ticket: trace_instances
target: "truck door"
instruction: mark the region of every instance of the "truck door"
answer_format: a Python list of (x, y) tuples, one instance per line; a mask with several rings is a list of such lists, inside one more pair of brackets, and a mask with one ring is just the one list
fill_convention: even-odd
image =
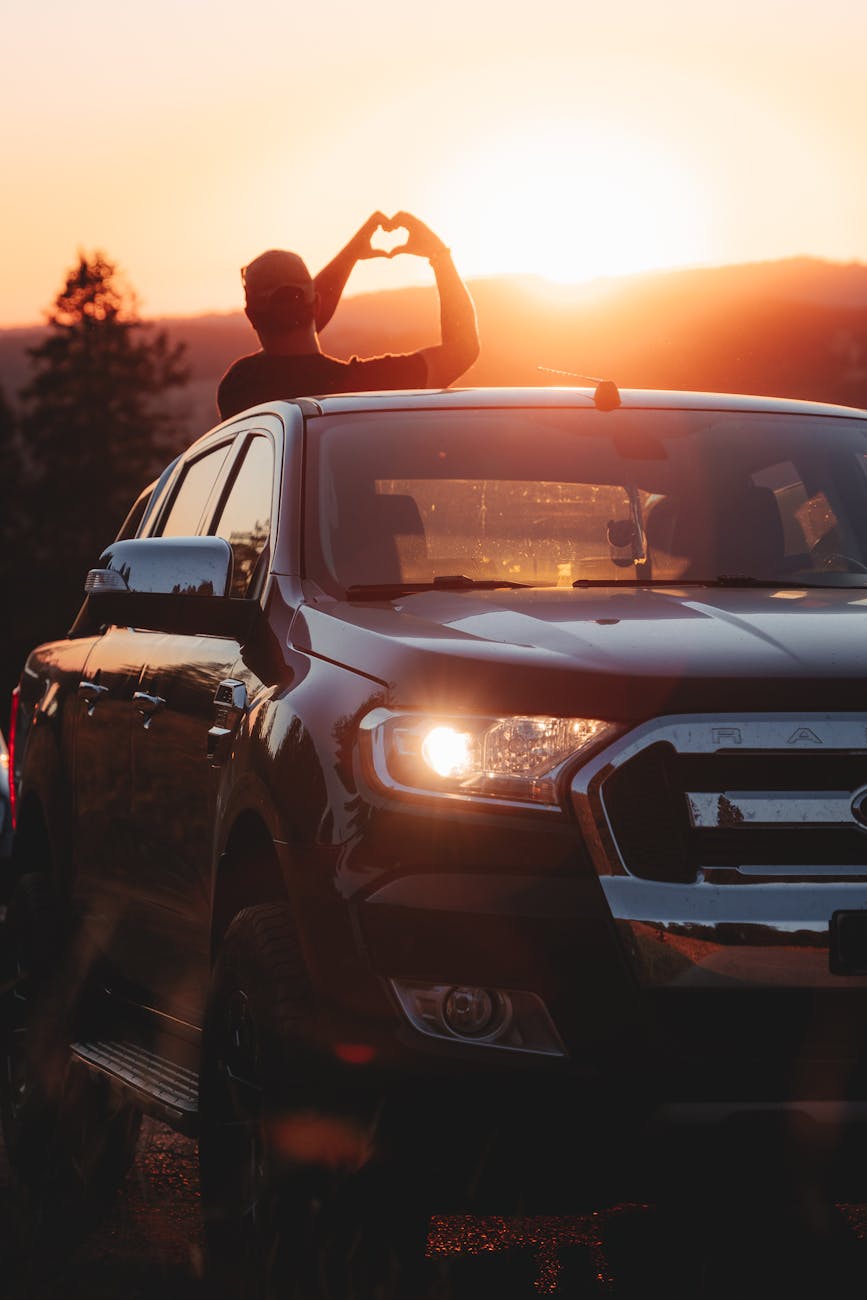
[[(151, 633), (147, 653), (147, 668), (133, 704), (132, 751), (132, 824), (137, 845), (137, 868), (143, 903), (139, 918), (142, 939), (128, 960), (128, 975), (154, 998), (156, 1006), (198, 1024), (209, 979), (210, 901), (216, 809), (225, 745), (216, 741), (215, 730), (219, 723), (241, 726), (247, 705), (245, 686), (232, 673), (243, 649), (237, 638)], [(262, 618), (258, 600), (266, 571), (275, 486), (275, 444), (267, 432), (244, 435), (210, 519), (203, 521), (202, 531), (226, 538), (233, 550), (232, 597), (253, 601)]]
[[(133, 739), (142, 724), (142, 690), (154, 643), (165, 635), (140, 628), (110, 627), (94, 645), (78, 688), (75, 746), (76, 843), (74, 849), (77, 870), (76, 891), (94, 940), (108, 961), (111, 977), (124, 985), (131, 970), (141, 970), (148, 960), (142, 920), (148, 909), (147, 877), (143, 872), (133, 796)], [(194, 535), (227, 466), (233, 447), (230, 436), (191, 457), (179, 472), (169, 509), (167, 536)]]
[(73, 777), (75, 808), (73, 854), (76, 897), (92, 941), (100, 952), (109, 956), (129, 905), (126, 888), (131, 804), (131, 764), (132, 702), (143, 667), (139, 635), (130, 628), (110, 627), (95, 643), (76, 686)]
[[(139, 633), (127, 627), (112, 626), (90, 640), (83, 666), (64, 689), (70, 698), (71, 730), (71, 796), (74, 808), (70, 849), (75, 869), (73, 877), (78, 905), (98, 951), (110, 952), (113, 934), (126, 907), (124, 863), (128, 860), (131, 804), (131, 751), (132, 699), (144, 667)], [(150, 484), (137, 498), (118, 534), (118, 539), (134, 536), (148, 508), (157, 483)], [(78, 636), (67, 644), (84, 651), (89, 643)]]

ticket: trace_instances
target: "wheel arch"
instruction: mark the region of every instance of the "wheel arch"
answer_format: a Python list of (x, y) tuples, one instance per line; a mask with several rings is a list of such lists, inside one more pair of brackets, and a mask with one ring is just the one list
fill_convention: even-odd
[(210, 942), (210, 951), (212, 962), (234, 916), (245, 907), (269, 903), (290, 903), (272, 834), (260, 812), (250, 809), (238, 813), (217, 863), (214, 884)]
[(48, 818), (41, 798), (35, 793), (28, 793), (18, 810), (12, 853), (12, 868), (15, 879), (25, 874), (44, 873), (56, 877), (55, 860)]

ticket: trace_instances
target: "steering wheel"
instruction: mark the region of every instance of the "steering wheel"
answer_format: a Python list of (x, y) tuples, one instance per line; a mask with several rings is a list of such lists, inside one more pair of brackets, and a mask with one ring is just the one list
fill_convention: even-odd
[(844, 572), (867, 573), (867, 565), (856, 559), (841, 552), (831, 552), (823, 557), (818, 554), (818, 548), (814, 547), (810, 552), (811, 558), (821, 559), (821, 569)]

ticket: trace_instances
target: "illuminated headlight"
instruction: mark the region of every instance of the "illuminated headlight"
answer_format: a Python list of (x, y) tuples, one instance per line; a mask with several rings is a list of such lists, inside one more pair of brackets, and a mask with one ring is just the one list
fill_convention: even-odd
[(490, 717), (443, 717), (375, 709), (362, 720), (360, 728), (361, 759), (369, 778), (386, 790), (407, 794), (434, 794), (474, 800), (481, 799), (535, 805), (557, 806), (557, 776), (565, 763), (598, 742), (614, 725), (598, 719), (542, 716)]

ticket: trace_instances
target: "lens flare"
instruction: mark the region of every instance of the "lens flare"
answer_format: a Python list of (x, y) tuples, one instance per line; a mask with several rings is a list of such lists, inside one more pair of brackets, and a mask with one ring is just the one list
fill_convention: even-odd
[(444, 778), (452, 778), (459, 777), (469, 772), (472, 767), (473, 739), (469, 734), (460, 732), (449, 726), (441, 725), (433, 728), (423, 740), (421, 750), (424, 760), (437, 775)]

